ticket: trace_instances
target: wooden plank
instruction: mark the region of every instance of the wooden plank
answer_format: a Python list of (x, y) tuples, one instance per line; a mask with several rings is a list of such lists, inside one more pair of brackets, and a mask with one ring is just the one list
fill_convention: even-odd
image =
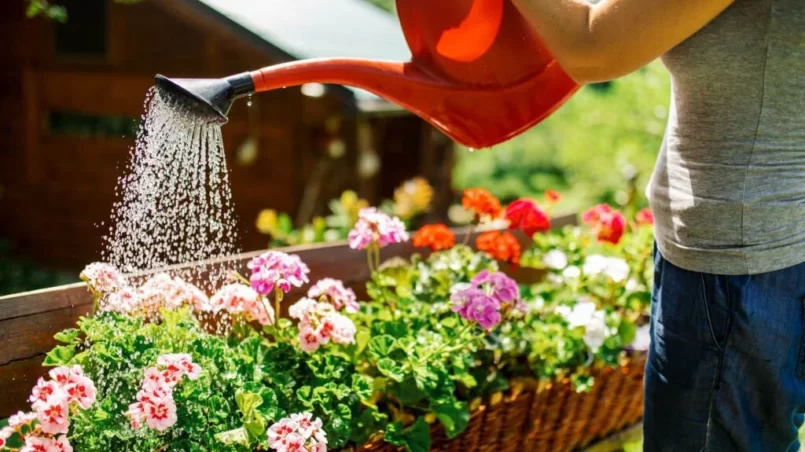
[(48, 370), (41, 365), (45, 355), (41, 355), (31, 359), (13, 362), (7, 365), (0, 366), (0, 382), (2, 382), (2, 388), (0, 388), (0, 418), (6, 418), (20, 410), (30, 410), (30, 405), (27, 400), (38, 378), (45, 375)]

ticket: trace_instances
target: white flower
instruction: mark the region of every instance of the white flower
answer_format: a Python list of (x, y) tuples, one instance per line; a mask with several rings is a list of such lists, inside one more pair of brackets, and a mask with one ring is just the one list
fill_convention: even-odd
[(581, 271), (578, 267), (574, 266), (570, 266), (566, 268), (565, 268), (563, 272), (562, 271), (562, 276), (567, 279), (577, 279), (581, 275)]
[(604, 272), (607, 276), (615, 282), (620, 282), (624, 281), (628, 278), (630, 269), (628, 263), (624, 259), (620, 258), (608, 258), (607, 266)]
[(556, 308), (556, 312), (563, 316), (568, 323), (570, 329), (588, 325), (592, 321), (592, 317), (596, 310), (596, 306), (594, 302), (588, 298), (583, 297), (577, 301), (576, 305), (571, 309), (566, 306), (560, 306)]
[(592, 276), (597, 275), (604, 272), (607, 267), (608, 262), (608, 258), (604, 256), (600, 255), (591, 255), (586, 258), (583, 265), (582, 270), (584, 274), (588, 276)]
[(472, 284), (468, 283), (457, 283), (450, 287), (450, 294), (453, 295), (463, 290), (468, 289), (472, 287)]
[(612, 334), (612, 330), (606, 326), (605, 311), (597, 311), (593, 313), (589, 322), (585, 328), (585, 333), (583, 338), (584, 342), (590, 349), (594, 353), (598, 351), (606, 339)]
[(552, 250), (544, 255), (543, 260), (544, 264), (549, 268), (557, 270), (561, 270), (568, 266), (568, 259), (566, 255), (562, 251), (558, 250)]
[(560, 275), (552, 273), (548, 273), (546, 277), (546, 280), (554, 286), (558, 287), (562, 286), (564, 282), (564, 278)]
[(650, 325), (643, 325), (637, 329), (635, 338), (630, 346), (633, 349), (637, 351), (647, 351), (649, 348), (651, 340), (650, 331)]
[(582, 268), (583, 273), (588, 276), (594, 276), (600, 274), (604, 274), (615, 282), (621, 282), (627, 279), (629, 275), (629, 268), (628, 264), (624, 259), (615, 257), (608, 257), (600, 255), (592, 255), (587, 257)]

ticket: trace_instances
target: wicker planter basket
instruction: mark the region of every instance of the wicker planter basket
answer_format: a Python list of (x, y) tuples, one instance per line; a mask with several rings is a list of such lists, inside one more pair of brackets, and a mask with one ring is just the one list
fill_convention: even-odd
[[(547, 451), (554, 452), (573, 451), (632, 426), (641, 420), (643, 412), (643, 377), (646, 354), (637, 354), (624, 360), (618, 368), (608, 367), (596, 372), (595, 384), (589, 393), (575, 393), (567, 381), (537, 387), (534, 383), (517, 393), (510, 393), (498, 403), (483, 406), (473, 414), (466, 430), (454, 440), (448, 440), (441, 428), (435, 423), (431, 432), (433, 440), (431, 450), (457, 452), (502, 452)], [(359, 452), (391, 452), (399, 449), (382, 442), (363, 445)]]

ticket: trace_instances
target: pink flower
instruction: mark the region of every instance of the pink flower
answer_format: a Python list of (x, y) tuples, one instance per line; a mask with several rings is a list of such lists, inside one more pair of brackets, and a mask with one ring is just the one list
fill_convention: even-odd
[(399, 218), (390, 216), (377, 210), (376, 208), (371, 207), (362, 209), (359, 213), (359, 219), (349, 234), (348, 239), (350, 247), (354, 249), (366, 249), (370, 244), (375, 243), (381, 247), (391, 244), (407, 241), (409, 237), (405, 229), (405, 226)]
[(240, 284), (230, 284), (220, 289), (211, 299), (211, 303), (213, 310), (217, 312), (223, 310), (234, 316), (240, 315), (244, 315), (247, 321), (257, 321), (263, 325), (270, 325), (274, 323), (274, 318), (275, 314), (273, 308), (264, 301), (260, 294), (250, 287)]
[(147, 313), (154, 313), (158, 311), (161, 306), (170, 309), (175, 309), (185, 306), (191, 306), (195, 310), (201, 312), (205, 312), (209, 310), (209, 301), (206, 295), (197, 287), (185, 281), (179, 277), (172, 278), (166, 273), (159, 273), (150, 278), (141, 288), (141, 291), (144, 299), (143, 304)]
[(70, 402), (77, 402), (82, 409), (89, 409), (95, 400), (97, 391), (93, 381), (90, 379), (82, 375), (76, 377), (64, 387)]
[(311, 353), (316, 351), (322, 344), (320, 341), (320, 337), (309, 325), (301, 324), (300, 323), (300, 327), (298, 337), (300, 348), (307, 353)]
[(129, 405), (129, 409), (123, 415), (128, 418), (130, 422), (132, 429), (136, 430), (141, 428), (142, 424), (145, 420), (145, 403), (141, 402), (137, 402)]
[(601, 214), (598, 225), (595, 229), (599, 241), (604, 242), (608, 242), (614, 244), (618, 244), (622, 237), (625, 231), (626, 221), (625, 217), (619, 211), (613, 211)]
[(76, 381), (78, 377), (83, 377), (84, 375), (82, 370), (80, 366), (76, 365), (70, 367), (63, 366), (52, 369), (49, 373), (49, 376), (59, 384), (63, 386)]
[(309, 321), (309, 316), (317, 307), (319, 303), (309, 298), (303, 298), (299, 300), (289, 308), (289, 316), (292, 318), (298, 319), (302, 321)]
[[(15, 429), (9, 426), (8, 426), (1, 429), (0, 430), (0, 441), (4, 441), (8, 439), (9, 437), (15, 433)], [(0, 442), (0, 449), (5, 444), (4, 442)]]
[(68, 449), (66, 449), (55, 440), (54, 439), (30, 435), (25, 438), (25, 444), (20, 450), (20, 452), (71, 452), (72, 449), (67, 442)]
[(42, 431), (49, 434), (67, 433), (69, 428), (68, 409), (68, 398), (66, 394), (62, 393), (58, 393), (43, 402), (37, 402), (34, 407)]
[(143, 409), (145, 416), (146, 424), (151, 428), (161, 432), (173, 426), (177, 422), (176, 405), (171, 395), (158, 398), (151, 398), (149, 403), (143, 403)]
[(582, 216), (582, 222), (592, 226), (596, 225), (599, 221), (601, 214), (608, 213), (612, 211), (611, 207), (607, 204), (599, 204), (587, 210)]
[(269, 251), (252, 259), (247, 265), (252, 272), (250, 279), (252, 287), (259, 293), (265, 295), (272, 293), (278, 288), (286, 293), (290, 291), (292, 287), (300, 287), (309, 281), (308, 277), (309, 269), (298, 256), (276, 251)]
[(26, 413), (18, 410), (17, 414), (11, 416), (8, 420), (8, 428), (14, 431), (18, 431), (22, 427), (29, 424), (38, 418), (37, 417), (36, 413), (32, 412)]
[(45, 402), (50, 397), (56, 393), (61, 391), (62, 385), (54, 381), (47, 381), (40, 377), (36, 385), (32, 390), (31, 396), (29, 398), (29, 402), (32, 404), (39, 402)]
[(284, 418), (270, 426), (267, 433), (269, 447), (276, 449), (280, 446), (284, 446), (287, 445), (287, 437), (296, 431), (297, 427), (296, 423), (290, 418)]
[(333, 324), (333, 329), (331, 333), (331, 337), (334, 343), (343, 345), (355, 343), (356, 328), (353, 322), (345, 316), (339, 314), (335, 314), (330, 317)]
[(93, 263), (84, 268), (80, 275), (81, 279), (86, 282), (89, 287), (94, 293), (101, 294), (110, 293), (115, 291), (122, 287), (126, 284), (125, 278), (121, 274), (115, 267), (105, 263)]
[(326, 452), (327, 438), (322, 426), (322, 420), (317, 418), (313, 421), (311, 413), (292, 414), (289, 418), (282, 419), (270, 427), (267, 434), (269, 448), (282, 452), (310, 452), (314, 451), (319, 452)]
[(342, 281), (329, 278), (324, 278), (311, 287), (307, 294), (308, 298), (319, 300), (324, 298), (334, 306), (336, 310), (346, 309), (346, 311), (354, 313), (359, 311), (360, 307), (357, 302), (357, 298), (353, 290), (345, 287)]
[(509, 303), (519, 301), (519, 288), (516, 282), (501, 272), (490, 273), (488, 270), (483, 270), (472, 279), (471, 284), (480, 288), (487, 287), (486, 293), (496, 298), (501, 303)]
[(166, 372), (155, 367), (150, 367), (145, 370), (145, 377), (142, 384), (142, 387), (145, 392), (164, 391), (170, 391), (176, 383), (179, 377), (170, 372)]
[(191, 380), (196, 380), (200, 375), (201, 371), (201, 367), (193, 362), (190, 354), (164, 354), (158, 358), (157, 364), (161, 366), (165, 366), (166, 370), (181, 376), (186, 375)]
[(73, 452), (73, 449), (67, 437), (63, 435), (64, 436), (60, 436), (54, 440), (54, 445), (59, 452)]
[(137, 310), (142, 301), (142, 298), (138, 290), (129, 286), (125, 286), (119, 290), (106, 296), (101, 306), (102, 311), (107, 312), (130, 313)]
[(450, 298), (454, 305), (452, 310), (467, 320), (477, 322), (482, 328), (489, 330), (495, 327), (501, 322), (502, 318), (500, 311), (500, 302), (480, 289), (471, 287), (457, 292)]

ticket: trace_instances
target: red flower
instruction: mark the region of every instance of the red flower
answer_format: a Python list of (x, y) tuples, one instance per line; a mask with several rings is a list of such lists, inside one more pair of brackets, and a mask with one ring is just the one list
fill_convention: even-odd
[(612, 211), (611, 207), (607, 204), (600, 204), (590, 209), (583, 214), (582, 219), (583, 223), (594, 226), (598, 223), (600, 218), (601, 214), (605, 213), (609, 213)]
[(434, 224), (432, 225), (426, 225), (420, 228), (413, 237), (413, 245), (416, 247), (428, 247), (433, 251), (443, 250), (451, 248), (455, 245), (455, 234), (445, 224)]
[(502, 210), (501, 203), (496, 197), (486, 190), (481, 188), (465, 189), (462, 201), (462, 205), (465, 209), (473, 211), (478, 216), (487, 215), (494, 218), (499, 216)]
[(560, 202), (562, 197), (561, 194), (556, 191), (550, 189), (545, 191), (545, 199), (546, 203), (551, 204), (555, 204)]
[(646, 207), (637, 213), (635, 219), (637, 224), (643, 226), (649, 226), (654, 224), (654, 218), (653, 214), (651, 210)]
[(476, 246), (479, 250), (487, 253), (490, 257), (516, 265), (520, 263), (521, 246), (517, 240), (511, 233), (507, 232), (490, 231), (482, 234), (476, 239)]
[(599, 217), (598, 223), (595, 229), (599, 241), (612, 243), (613, 244), (618, 244), (625, 231), (626, 221), (625, 217), (618, 211), (602, 212)]
[(537, 232), (544, 232), (550, 229), (551, 224), (549, 215), (532, 201), (524, 199), (519, 199), (509, 204), (505, 210), (505, 217), (510, 223), (509, 228), (514, 229), (521, 228), (527, 235), (532, 236)]

